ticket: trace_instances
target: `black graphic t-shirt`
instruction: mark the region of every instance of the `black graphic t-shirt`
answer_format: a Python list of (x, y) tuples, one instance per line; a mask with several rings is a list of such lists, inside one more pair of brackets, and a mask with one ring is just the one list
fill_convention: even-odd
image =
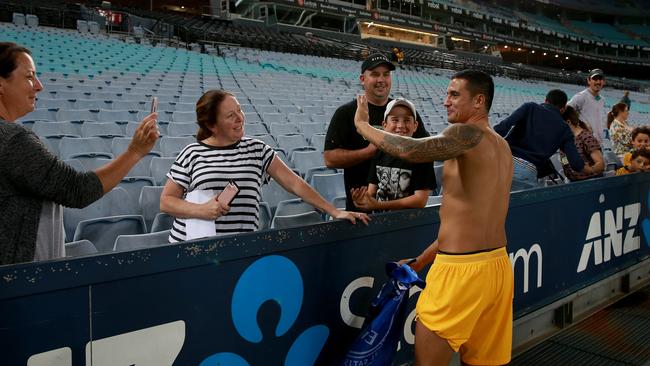
[(417, 164), (409, 163), (380, 151), (378, 151), (372, 161), (367, 182), (378, 186), (376, 199), (379, 201), (387, 201), (399, 199), (413, 195), (415, 191), (425, 189), (436, 190), (436, 182), (435, 175), (432, 163), (425, 163)]

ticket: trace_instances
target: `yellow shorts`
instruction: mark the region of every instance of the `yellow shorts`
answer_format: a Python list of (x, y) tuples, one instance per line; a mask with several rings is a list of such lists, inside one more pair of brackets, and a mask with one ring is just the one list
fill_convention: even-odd
[(507, 364), (511, 358), (513, 315), (513, 274), (511, 264), (505, 248), (499, 248), (488, 252), (456, 255), (438, 254), (426, 277), (426, 287), (421, 293), (416, 307), (419, 322), (445, 340), (455, 352), (460, 352), (463, 361), (470, 364)]

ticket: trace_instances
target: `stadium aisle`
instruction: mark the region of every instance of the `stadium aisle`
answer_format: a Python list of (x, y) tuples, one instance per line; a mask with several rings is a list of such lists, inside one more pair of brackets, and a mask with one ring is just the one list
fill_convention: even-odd
[(544, 365), (598, 366), (631, 365), (650, 366), (650, 285), (611, 305), (581, 322), (554, 336), (516, 357), (511, 362), (511, 366), (523, 365), (527, 366)]

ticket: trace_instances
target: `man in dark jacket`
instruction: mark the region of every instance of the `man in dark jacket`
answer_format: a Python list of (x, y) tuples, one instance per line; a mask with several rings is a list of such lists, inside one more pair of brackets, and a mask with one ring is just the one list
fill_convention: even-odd
[(537, 178), (539, 173), (548, 164), (548, 160), (559, 148), (565, 153), (572, 168), (577, 171), (583, 171), (584, 163), (577, 150), (571, 130), (561, 115), (565, 108), (568, 98), (565, 92), (555, 89), (548, 92), (544, 103), (540, 104), (529, 102), (522, 105), (509, 116), (498, 124), (494, 126), (494, 130), (506, 140), (510, 146), (513, 156), (514, 167), (513, 182), (513, 190), (521, 188), (531, 188), (539, 186)]

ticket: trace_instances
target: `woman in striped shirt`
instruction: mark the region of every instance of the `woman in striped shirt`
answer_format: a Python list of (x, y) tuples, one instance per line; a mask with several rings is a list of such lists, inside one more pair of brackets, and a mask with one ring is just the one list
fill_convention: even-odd
[[(186, 241), (186, 219), (193, 218), (215, 221), (216, 235), (222, 235), (256, 231), (259, 226), (259, 203), (261, 199), (261, 187), (272, 177), (286, 190), (300, 197), (305, 201), (335, 218), (348, 220), (355, 224), (357, 219), (367, 224), (369, 219), (367, 215), (338, 210), (284, 164), (271, 147), (259, 140), (244, 136), (244, 128), (245, 116), (238, 101), (233, 94), (219, 90), (209, 90), (197, 102), (196, 111), (199, 128), (197, 135), (197, 142), (189, 145), (182, 150), (167, 175), (168, 179), (161, 195), (161, 211), (176, 217), (170, 234), (169, 242)], [(216, 198), (229, 181), (234, 181), (241, 190), (229, 206), (227, 202), (219, 202)], [(199, 204), (189, 202), (184, 199), (186, 194), (196, 190), (205, 190), (213, 192), (213, 198)]]

